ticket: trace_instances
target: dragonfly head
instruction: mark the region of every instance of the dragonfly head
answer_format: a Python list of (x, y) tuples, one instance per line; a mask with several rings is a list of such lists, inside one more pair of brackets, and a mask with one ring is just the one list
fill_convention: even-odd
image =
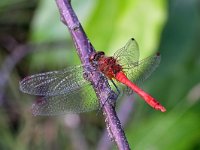
[(95, 66), (97, 65), (100, 58), (106, 54), (102, 51), (99, 51), (97, 52), (92, 53), (89, 60), (92, 65)]
[(90, 62), (94, 62), (98, 61), (101, 56), (102, 56), (106, 54), (102, 51), (97, 51), (99, 52), (94, 52), (90, 57)]

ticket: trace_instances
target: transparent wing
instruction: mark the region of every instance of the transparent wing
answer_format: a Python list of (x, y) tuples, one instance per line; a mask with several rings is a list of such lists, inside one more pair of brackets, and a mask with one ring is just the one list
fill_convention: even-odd
[[(142, 60), (137, 63), (134, 63), (126, 65), (123, 66), (123, 70), (128, 78), (129, 79), (134, 83), (136, 84), (140, 84), (141, 83), (149, 77), (155, 70), (158, 66), (160, 62), (161, 58), (160, 54), (157, 54), (146, 58)], [(124, 92), (128, 94), (131, 94), (132, 92), (132, 90), (128, 88), (124, 88), (124, 85), (122, 88), (126, 89), (125, 90)]]
[(123, 66), (124, 65), (130, 64), (134, 64), (138, 62), (139, 60), (139, 48), (137, 43), (135, 39), (131, 38), (124, 47), (120, 49), (114, 53), (114, 57), (118, 62), (119, 64)]
[(69, 93), (64, 94), (55, 96), (49, 96), (43, 97), (37, 100), (32, 106), (32, 111), (33, 115), (57, 115), (69, 113), (79, 113), (94, 110), (99, 108), (99, 103), (95, 93), (91, 85), (88, 85), (83, 87), (78, 89), (79, 90), (72, 91)]
[(161, 58), (160, 54), (158, 53), (154, 55), (146, 58), (138, 62), (138, 64), (129, 64), (128, 68), (125, 67), (124, 70), (126, 73), (128, 78), (132, 80), (132, 81), (136, 83), (140, 83), (147, 79), (155, 70), (158, 66), (160, 62)]
[(20, 89), (22, 92), (34, 95), (43, 96), (50, 96), (67, 93), (72, 91), (78, 89), (85, 84), (89, 84), (89, 82), (84, 79), (83, 76), (83, 69), (81, 65), (79, 66), (77, 66), (58, 71), (54, 71), (43, 73), (38, 74), (26, 77), (19, 83), (20, 85)]

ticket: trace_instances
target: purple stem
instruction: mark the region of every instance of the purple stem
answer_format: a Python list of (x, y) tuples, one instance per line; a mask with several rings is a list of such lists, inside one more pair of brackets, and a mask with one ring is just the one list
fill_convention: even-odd
[[(123, 126), (125, 126), (125, 124), (129, 121), (130, 117), (130, 115), (133, 111), (134, 104), (135, 100), (134, 95), (131, 95), (131, 96), (123, 98), (122, 102), (121, 102), (119, 110), (118, 109), (117, 113), (120, 119)], [(99, 150), (107, 150), (111, 149), (112, 145), (113, 144), (109, 141), (108, 140), (108, 136), (106, 131), (105, 129), (101, 137), (96, 149)]]
[[(105, 104), (104, 107), (102, 108), (104, 117), (105, 117), (106, 126), (110, 136), (116, 143), (119, 150), (128, 150), (130, 149), (119, 119), (116, 113), (115, 108), (112, 104), (107, 102), (105, 103), (105, 101), (109, 98), (110, 101), (115, 103), (116, 99), (116, 95), (111, 89), (108, 83), (107, 79), (106, 79), (99, 73), (93, 70), (92, 74), (90, 70), (94, 69), (92, 67), (88, 68), (84, 68), (85, 73), (87, 73), (87, 79), (91, 82), (99, 100), (101, 104)], [(74, 41), (77, 52), (81, 60), (82, 64), (89, 64), (89, 58), (91, 54), (91, 53), (95, 52), (95, 50), (91, 43), (89, 41), (78, 19), (71, 6), (70, 1), (71, 0), (56, 0), (57, 5), (59, 9), (61, 17), (61, 20), (68, 28)], [(102, 79), (104, 80), (99, 80)]]

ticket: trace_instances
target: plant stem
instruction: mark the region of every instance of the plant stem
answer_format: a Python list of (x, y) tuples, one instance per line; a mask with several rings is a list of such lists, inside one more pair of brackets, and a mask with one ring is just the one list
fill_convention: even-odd
[[(114, 105), (111, 104), (110, 101), (115, 103), (117, 97), (116, 95), (111, 89), (106, 78), (99, 73), (95, 71), (91, 73), (89, 73), (92, 69), (92, 65), (90, 68), (84, 68), (85, 73), (87, 73), (87, 78), (92, 84), (99, 100), (101, 104), (105, 104), (102, 109), (108, 131), (110, 136), (115, 142), (116, 143), (119, 150), (128, 150), (130, 149), (119, 119), (116, 113)], [(92, 53), (96, 51), (88, 39), (76, 15), (71, 6), (70, 0), (56, 0), (57, 5), (59, 9), (61, 17), (61, 21), (67, 26), (72, 37), (78, 54), (81, 60), (82, 64), (89, 64), (89, 58), (91, 54)], [(105, 101), (109, 98), (109, 102)], [(99, 80), (102, 79), (104, 80)]]

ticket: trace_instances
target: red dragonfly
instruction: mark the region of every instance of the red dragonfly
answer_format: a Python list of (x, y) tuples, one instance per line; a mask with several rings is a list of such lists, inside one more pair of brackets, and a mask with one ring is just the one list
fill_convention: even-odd
[[(32, 106), (33, 115), (55, 115), (69, 113), (77, 113), (89, 111), (94, 110), (99, 108), (100, 106), (99, 102), (93, 89), (90, 82), (84, 79), (83, 74), (83, 65), (71, 67), (63, 70), (58, 71), (54, 71), (43, 73), (38, 74), (26, 77), (20, 83), (20, 89), (22, 92), (34, 95), (41, 96)], [(134, 83), (138, 83), (145, 80), (156, 69), (159, 64), (160, 60), (160, 56), (157, 52), (157, 54), (139, 61), (139, 49), (137, 43), (132, 37), (125, 46), (117, 51), (115, 53), (113, 57), (109, 57), (105, 56), (104, 52), (100, 51), (95, 53), (91, 55), (90, 60), (90, 64), (84, 64), (84, 66), (91, 65), (95, 68), (95, 71), (99, 71), (101, 73), (110, 80), (114, 79), (118, 81), (117, 84), (121, 83), (125, 85), (129, 88), (129, 93), (134, 91), (152, 107), (165, 113), (166, 109), (150, 95), (145, 92), (141, 89)]]

